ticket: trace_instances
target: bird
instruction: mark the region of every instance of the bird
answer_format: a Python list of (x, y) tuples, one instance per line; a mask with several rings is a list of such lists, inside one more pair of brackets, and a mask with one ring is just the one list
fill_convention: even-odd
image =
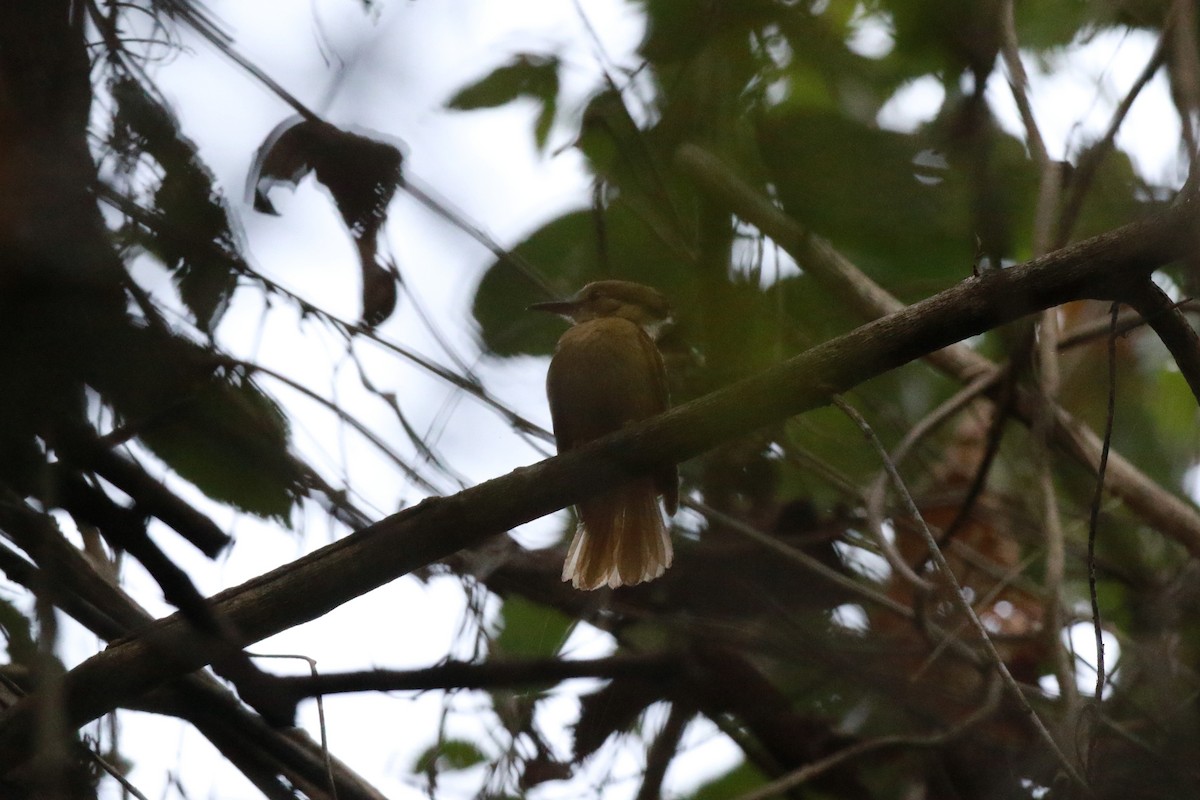
[[(574, 323), (559, 339), (547, 373), (546, 389), (558, 451), (562, 453), (668, 409), (669, 399), (665, 364), (654, 340), (660, 328), (670, 320), (671, 306), (663, 295), (651, 287), (623, 280), (606, 280), (588, 283), (570, 299), (533, 304), (529, 309), (556, 313)], [(579, 520), (564, 563), (562, 579), (583, 590), (632, 585), (659, 578), (671, 564), (674, 551), (658, 500), (661, 494), (668, 515), (674, 515), (678, 506), (678, 472), (674, 463), (580, 502), (576, 507)]]

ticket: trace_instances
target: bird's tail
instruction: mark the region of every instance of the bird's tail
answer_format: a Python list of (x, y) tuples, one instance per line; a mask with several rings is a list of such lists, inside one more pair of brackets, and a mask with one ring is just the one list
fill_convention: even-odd
[(659, 577), (671, 565), (673, 554), (672, 546), (658, 503), (654, 478), (644, 478), (589, 499), (577, 507), (581, 520), (569, 548), (562, 575), (564, 581), (570, 580), (575, 588), (589, 590), (606, 585), (614, 588), (624, 585), (632, 585)]

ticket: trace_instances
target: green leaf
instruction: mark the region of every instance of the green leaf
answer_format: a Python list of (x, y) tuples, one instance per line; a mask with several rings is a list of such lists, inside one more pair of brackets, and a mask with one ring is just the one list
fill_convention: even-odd
[[(683, 289), (695, 276), (689, 265), (624, 199), (618, 198), (611, 203), (600, 218), (590, 210), (572, 212), (549, 222), (513, 249), (514, 254), (536, 269), (538, 273), (565, 296), (589, 282), (603, 278), (623, 278), (653, 285), (677, 301), (682, 299)], [(525, 311), (530, 304), (550, 299), (537, 285), (507, 261), (496, 261), (486, 272), (476, 292), (472, 309), (485, 347), (495, 356), (540, 355), (550, 354), (565, 325), (549, 314)]]
[[(480, 326), (483, 343), (494, 355), (549, 354), (563, 329), (563, 324), (547, 314), (525, 311), (530, 304), (547, 299), (534, 283), (510, 263), (499, 261), (489, 268), (476, 291), (472, 312)], [(513, 249), (514, 254), (530, 264), (554, 284), (576, 288), (583, 285), (595, 272), (595, 226), (590, 212), (582, 211), (572, 213), (551, 221)]]
[(555, 609), (537, 604), (517, 595), (505, 598), (498, 622), (498, 633), (492, 641), (493, 654), (505, 658), (548, 658), (557, 654), (575, 625), (575, 621)]
[(414, 772), (421, 774), (435, 774), (443, 772), (464, 770), (488, 760), (486, 755), (472, 742), (462, 739), (447, 739), (431, 746), (418, 756), (414, 764)]
[(1087, 36), (1092, 37), (1122, 24), (1134, 22), (1140, 14), (1127, 15), (1138, 3), (1112, 3), (1069, 2), (1064, 3), (1029, 4), (1023, 3), (1014, 4), (1018, 38), (1022, 50), (1047, 50), (1066, 47), (1079, 38), (1081, 31), (1087, 31)]
[(482, 79), (460, 90), (445, 104), (449, 108), (460, 110), (472, 110), (498, 107), (509, 103), (521, 97), (529, 97), (540, 101), (544, 104), (554, 103), (558, 92), (558, 59), (551, 56), (520, 54)]
[(275, 518), (286, 524), (292, 506), (301, 489), (295, 469), (288, 455), (286, 420), (274, 402), (249, 381), (225, 383), (214, 380), (187, 399), (173, 418), (158, 424), (151, 424), (140, 438), (178, 473), (213, 498), (259, 516)]
[(499, 107), (522, 98), (533, 99), (540, 107), (534, 126), (534, 138), (539, 151), (544, 151), (557, 113), (557, 101), (559, 89), (558, 58), (551, 56), (520, 54), (482, 79), (462, 89), (445, 104), (449, 108), (464, 111)]
[(104, 343), (105, 359), (90, 382), (98, 388), (120, 416), (122, 424), (169, 467), (213, 499), (257, 515), (287, 523), (294, 500), (303, 493), (301, 478), (289, 451), (289, 426), (280, 408), (251, 381), (240, 373), (217, 366), (213, 354), (186, 340), (164, 337), (154, 329), (129, 328), (114, 330)]
[(1157, 193), (1143, 181), (1136, 171), (1128, 154), (1119, 148), (1107, 153), (1094, 173), (1083, 204), (1078, 223), (1072, 231), (1072, 238), (1078, 240), (1098, 235), (1162, 208), (1166, 202), (1154, 200), (1155, 195), (1163, 196), (1161, 190)]
[(997, 23), (1000, 4), (995, 0), (967, 3), (956, 0), (889, 0), (885, 7), (890, 13), (895, 33), (895, 52), (898, 57), (924, 71), (939, 72), (955, 77), (966, 70), (973, 70), (980, 74), (987, 74), (993, 65), (1000, 43), (1000, 27)]
[[(1184, 450), (1190, 453), (1197, 426), (1198, 409), (1196, 400), (1183, 374), (1174, 368), (1158, 369), (1150, 376), (1153, 380), (1153, 387), (1151, 393), (1158, 429), (1157, 439), (1168, 442), (1188, 442)], [(1186, 452), (1182, 454), (1186, 459)]]
[(556, 115), (557, 109), (557, 96), (551, 95), (542, 102), (539, 114), (535, 123), (534, 134), (539, 151), (545, 150)]
[(732, 797), (739, 797), (765, 784), (767, 779), (757, 768), (744, 760), (741, 764), (720, 776), (698, 787), (694, 793), (690, 795), (689, 800), (725, 800)]
[(923, 294), (929, 288), (915, 283), (918, 278), (933, 279), (951, 273), (956, 280), (969, 275), (974, 253), (976, 232), (972, 227), (963, 176), (948, 164), (945, 158), (912, 136), (885, 131), (830, 113), (791, 108), (768, 122), (759, 137), (762, 155), (775, 180), (785, 210), (805, 226), (832, 240), (835, 246), (860, 263), (884, 266)]

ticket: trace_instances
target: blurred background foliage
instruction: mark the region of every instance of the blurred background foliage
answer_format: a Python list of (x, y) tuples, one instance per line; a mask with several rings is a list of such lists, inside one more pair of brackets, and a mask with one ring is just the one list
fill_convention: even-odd
[[(865, 322), (849, 303), (703, 187), (677, 156), (680, 145), (697, 143), (812, 234), (823, 237), (871, 279), (905, 303), (921, 299), (974, 274), (1032, 258), (1039, 223), (1059, 247), (1153, 213), (1173, 195), (1178, 179), (1144, 176), (1112, 141), (1076, 141), (1059, 173), (1058, 203), (1038, 209), (1042, 164), (1021, 135), (1001, 125), (992, 104), (1008, 90), (1001, 52), (1005, 18), (1010, 14), (1023, 59), (1044, 69), (1071, 69), (1062, 49), (1113, 31), (1146, 30), (1166, 40), (1155, 57), (1170, 82), (1181, 119), (1194, 113), (1196, 18), (1178, 3), (839, 2), (806, 3), (646, 0), (647, 32), (635, 69), (616, 69), (582, 112), (577, 145), (595, 175), (594, 204), (544, 224), (513, 249), (562, 294), (594, 279), (623, 278), (656, 285), (674, 301), (676, 325), (663, 341), (675, 403), (683, 403)], [(615, 623), (620, 650), (670, 643), (687, 648), (702, 669), (722, 670), (731, 699), (662, 692), (642, 696), (709, 714), (745, 745), (747, 764), (697, 793), (696, 797), (733, 797), (858, 741), (950, 730), (987, 703), (987, 677), (936, 646), (929, 633), (738, 538), (730, 526), (750, 525), (971, 638), (946, 599), (920, 598), (882, 562), (868, 528), (865, 491), (881, 474), (879, 460), (841, 413), (826, 409), (777, 425), (683, 465), (684, 494), (718, 513), (678, 520), (679, 563), (659, 584), (615, 593), (613, 603), (639, 620)], [(1141, 606), (1193, 595), (1188, 555), (1113, 501), (1103, 502), (1096, 560), (1102, 616), (1121, 653), (1104, 710), (1056, 686), (1064, 676), (1088, 685), (1092, 655), (1077, 653), (1067, 630), (1088, 619), (1086, 539), (1094, 476), (1059, 455), (1051, 457), (1053, 496), (1065, 533), (1066, 571), (1047, 595), (1045, 517), (1039, 472), (1047, 445), (1011, 417), (1001, 389), (965, 407), (920, 439), (902, 469), (928, 522), (950, 533), (950, 561), (1000, 645), (1009, 668), (1025, 684), (1066, 748), (1085, 764), (1097, 795), (1158, 797), (1197, 791), (1193, 766), (1169, 754), (1196, 721), (1190, 657), (1161, 659), (1166, 642), (1190, 639)], [(881, 747), (879, 755), (821, 772), (796, 797), (1034, 797), (1074, 795), (1044, 744), (1003, 704), (982, 722), (931, 747)], [(1118, 341), (1115, 446), (1170, 493), (1182, 494), (1197, 458), (1196, 403), (1169, 357), (1148, 331), (1134, 330)], [(482, 343), (497, 357), (550, 354), (560, 326), (509, 311), (540, 299), (542, 291), (501, 258), (486, 272), (474, 299)], [(852, 398), (890, 448), (963, 386), (919, 363), (859, 386)], [(1062, 406), (1097, 431), (1104, 431), (1107, 405), (1107, 339), (1102, 330), (1056, 356)], [(549, 54), (530, 53), (464, 89), (451, 105), (505, 103), (519, 94), (540, 104), (537, 127), (556, 107)], [(1048, 366), (1031, 357), (1031, 322), (987, 334), (971, 346), (1012, 370), (1007, 380), (1038, 390)], [(880, 112), (905, 86), (935, 78), (943, 98), (933, 117), (900, 130), (880, 126)], [(900, 553), (919, 572), (929, 558), (893, 497), (883, 511)], [(1064, 339), (1105, 313), (1080, 303), (1053, 317)], [(577, 732), (619, 727), (586, 701)], [(1174, 264), (1160, 273), (1168, 286), (1190, 287), (1193, 264)], [(1180, 705), (1164, 716), (1144, 703), (1167, 684)], [(742, 700), (789, 728), (780, 742), (752, 712), (738, 716)], [(1179, 143), (1178, 176), (1186, 175), (1190, 142)], [(740, 669), (753, 670), (761, 686), (730, 679)], [(884, 33), (886, 47), (862, 47), (864, 35)], [(1065, 646), (1070, 669), (1054, 668)], [(615, 704), (619, 681), (603, 690)]]
[[(563, 323), (521, 309), (594, 280), (619, 277), (655, 286), (673, 301), (675, 325), (661, 341), (675, 405), (687, 402), (869, 321), (858, 307), (703, 184), (680, 156), (682, 145), (702, 146), (724, 169), (905, 303), (1163, 209), (1191, 167), (1198, 93), (1196, 12), (1186, 0), (1022, 3), (999, 0), (641, 0), (647, 30), (635, 64), (605, 63), (605, 78), (578, 108), (562, 102), (558, 53), (519, 52), (445, 100), (460, 114), (517, 102), (534, 104), (530, 142), (551, 159), (554, 129), (568, 128), (594, 179), (593, 201), (534, 229), (482, 273), (471, 308), (482, 352), (494, 360), (550, 356)], [(252, 291), (296, 308), (356, 342), (396, 311), (400, 271), (375, 242), (394, 192), (408, 188), (400, 150), (365, 133), (337, 129), (301, 108), (261, 147), (250, 179), (259, 212), (273, 213), (266, 191), (312, 176), (328, 190), (361, 257), (362, 322), (340, 321), (253, 271), (226, 196), (122, 36), (122, 15), (147, 10), (160, 26), (184, 25), (233, 50), (198, 4), (148, 1), (77, 4), (76, 17), (21, 1), (0, 16), (0, 239), (0, 368), (15, 384), (0, 396), (0, 529), (36, 562), (40, 557), (30, 513), (46, 521), (57, 510), (148, 564), (156, 563), (145, 525), (157, 517), (213, 556), (225, 535), (185, 501), (147, 478), (159, 465), (218, 503), (287, 525), (306, 497), (355, 527), (369, 518), (292, 451), (288, 416), (258, 384), (260, 368), (220, 351), (213, 335), (236, 292)], [(644, 749), (640, 798), (655, 797), (690, 720), (703, 714), (744, 751), (744, 763), (696, 791), (694, 798), (1028, 798), (1086, 796), (1009, 699), (1004, 699), (898, 498), (883, 487), (881, 463), (856, 426), (838, 411), (824, 408), (727, 443), (681, 467), (686, 510), (675, 519), (676, 566), (653, 584), (584, 596), (560, 584), (562, 548), (524, 549), (512, 537), (430, 568), (503, 601), (483, 635), (480, 658), (552, 660), (580, 622), (610, 633), (617, 658), (671, 653), (677, 669), (624, 673), (582, 698), (571, 748), (548, 742), (537, 711), (547, 692), (508, 686), (489, 695), (499, 732), (486, 741), (439, 738), (411, 768), (435, 794), (438, 775), (489, 764), (483, 796), (523, 796), (564, 778), (603, 747)], [(1044, 426), (1016, 418), (1013, 396), (1055, 393), (1064, 409), (1097, 432), (1106, 427), (1109, 382), (1106, 307), (1083, 303), (982, 335), (968, 345), (998, 365), (994, 382), (927, 426), (964, 384), (921, 361), (863, 384), (849, 396), (888, 448), (908, 451), (900, 470), (1006, 663), (1065, 754), (1099, 798), (1194, 796), (1200, 788), (1195, 565), (1176, 537), (1106, 496), (1101, 504), (1094, 567), (1110, 658), (1106, 701), (1091, 698), (1092, 658), (1073, 633), (1089, 625), (1087, 533), (1095, 475), (1047, 444)], [(1068, 72), (1072, 48), (1105, 35), (1139, 32), (1160, 40), (1147, 70), (1167, 78), (1182, 134), (1174, 176), (1145, 175), (1110, 137), (1075, 141), (1058, 163), (999, 121), (998, 99), (1030, 88), (1003, 65), (1008, 25), (1026, 63)], [(1186, 497), (1197, 460), (1196, 405), (1180, 373), (1149, 331), (1133, 326), (1118, 339), (1114, 446), (1171, 496)], [(937, 112), (908, 126), (881, 125), (882, 111), (919, 80), (940, 88)], [(185, 321), (176, 319), (130, 277), (129, 264), (147, 256), (169, 271)], [(12, 662), (42, 668), (29, 619), (4, 601), (0, 614)], [(1197, 283), (1195, 264), (1177, 263), (1160, 271), (1161, 282), (1182, 302)], [(1052, 567), (1049, 524), (1061, 528), (1062, 560)], [(487, 387), (461, 377), (457, 387), (487, 398)], [(932, 584), (918, 592), (897, 560)], [(1063, 344), (1055, 356), (1036, 349), (1049, 335)]]

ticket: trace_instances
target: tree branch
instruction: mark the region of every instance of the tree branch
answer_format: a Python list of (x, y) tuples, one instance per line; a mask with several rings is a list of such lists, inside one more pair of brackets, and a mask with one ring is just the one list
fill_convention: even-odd
[[(869, 320), (899, 312), (905, 305), (874, 283), (825, 240), (808, 232), (735, 175), (714, 156), (695, 145), (683, 145), (676, 155), (681, 168), (707, 191), (719, 195), (733, 212), (769, 236), (840, 300)], [(1192, 505), (1163, 489), (1117, 453), (1111, 452), (1105, 488), (1148, 524), (1167, 535), (1194, 543), (1187, 546), (1195, 553), (1194, 544), (1200, 541), (1200, 515)], [(1164, 239), (1131, 260), (1147, 258), (1164, 265), (1193, 246), (1186, 225), (1179, 225), (1192, 202), (1190, 195), (1163, 215), (1034, 259), (1025, 266), (1060, 262), (1071, 263), (1085, 250), (1091, 250), (1108, 237), (1125, 240), (1123, 247), (1134, 243), (1125, 233), (1164, 225)], [(1056, 447), (1094, 473), (1097, 469), (1102, 443), (1093, 431), (1056, 405), (1052, 410), (1050, 437)], [(956, 344), (942, 350), (925, 352), (924, 357), (935, 367), (966, 385), (997, 368), (992, 361), (964, 345)], [(1043, 400), (1026, 390), (1016, 389), (1013, 414), (1029, 426), (1035, 420)], [(1072, 299), (1089, 298), (1113, 299), (1109, 291), (1098, 284)], [(1134, 274), (1148, 275), (1155, 267), (1144, 264), (1136, 267), (1114, 252), (1115, 261), (1129, 263)], [(991, 297), (998, 304), (1007, 302), (1003, 297)], [(1022, 314), (1015, 314), (1005, 319), (1016, 319)], [(1174, 223), (1166, 221), (1180, 214)]]
[(338, 693), (510, 688), (508, 687), (552, 685), (566, 680), (586, 677), (612, 679), (632, 676), (647, 679), (666, 679), (681, 668), (680, 659), (669, 654), (658, 655), (618, 656), (587, 660), (548, 659), (527, 661), (496, 661), (481, 663), (450, 661), (426, 668), (411, 670), (374, 670), (299, 676), (276, 676), (275, 686), (287, 702), (294, 704), (308, 698)]
[(671, 761), (676, 755), (683, 733), (694, 714), (694, 710), (673, 702), (667, 721), (648, 751), (645, 773), (635, 800), (654, 800), (662, 797), (662, 784)]
[(133, 499), (139, 510), (157, 518), (177, 532), (210, 558), (215, 558), (232, 540), (208, 517), (183, 500), (144, 470), (140, 464), (122, 456), (100, 441), (93, 431), (82, 426), (60, 437), (56, 444), (67, 458), (80, 468), (99, 474)]
[[(224, 686), (208, 674), (192, 674), (173, 682), (139, 700), (134, 707), (154, 713), (171, 714), (191, 724), (268, 796), (282, 774), (294, 785), (324, 785), (325, 767), (318, 745), (300, 731), (285, 732), (272, 728), (238, 701)], [(85, 557), (65, 540), (51, 521), (18, 502), (0, 499), (0, 527), (39, 561), (37, 568), (6, 548), (0, 548), (0, 567), (9, 579), (32, 590), (43, 588), (51, 601), (106, 641), (150, 625), (154, 620), (120, 588), (99, 575)], [(362, 779), (335, 759), (338, 796), (344, 800), (382, 800), (382, 796)]]
[(1155, 283), (1148, 281), (1126, 294), (1123, 300), (1136, 310), (1157, 335), (1170, 353), (1196, 398), (1200, 402), (1200, 337), (1188, 321), (1183, 312)]
[[(1082, 298), (1112, 297), (1194, 248), (1190, 204), (1184, 203), (1160, 214), (1009, 269), (988, 272), (800, 354), (767, 371), (569, 452), (448, 496), (432, 498), (213, 598), (214, 610), (232, 623), (246, 644), (323, 615), (339, 605), (385, 583), (510, 528), (545, 515), (628, 480), (629, 476), (694, 457), (715, 445), (828, 402), (831, 395), (970, 337), (1047, 307)], [(133, 639), (117, 642), (69, 672), (64, 687), (71, 721), (81, 724), (126, 703), (155, 686), (205, 665), (217, 651), (212, 642), (197, 642), (195, 633), (181, 617), (173, 614)], [(27, 699), (0, 715), (0, 760), (11, 765), (28, 751), (33, 702)], [(1164, 532), (1200, 556), (1199, 527), (1179, 523)]]

